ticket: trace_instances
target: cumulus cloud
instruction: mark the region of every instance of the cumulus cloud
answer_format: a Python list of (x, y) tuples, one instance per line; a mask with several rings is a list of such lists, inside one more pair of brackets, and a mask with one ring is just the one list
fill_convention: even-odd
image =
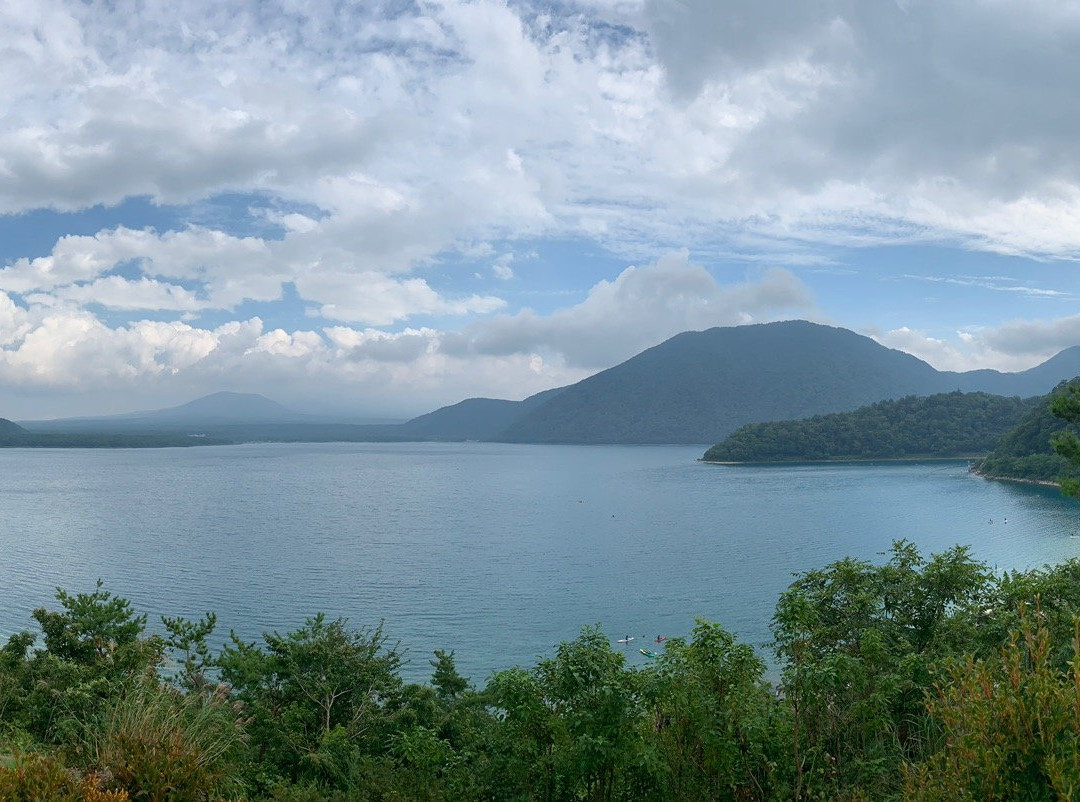
[(913, 354), (939, 369), (962, 371), (985, 368), (1009, 372), (1026, 370), (1052, 357), (1067, 348), (1073, 347), (1080, 343), (1080, 314), (1060, 318), (1041, 320), (1016, 320), (997, 326), (955, 331), (949, 336), (931, 336), (925, 331), (903, 327), (884, 332), (870, 331), (865, 332), (884, 345)]
[[(319, 314), (329, 319), (388, 325), (417, 314), (459, 315), (495, 311), (505, 304), (494, 296), (443, 297), (422, 278), (401, 278), (362, 268), (343, 253), (326, 253), (327, 244), (308, 239), (298, 243), (288, 237), (279, 241), (236, 236), (196, 227), (159, 234), (149, 230), (134, 231), (123, 227), (89, 236), (62, 237), (48, 256), (21, 259), (0, 269), (0, 289), (25, 295), (32, 303), (51, 305), (62, 302), (99, 305), (118, 310), (155, 310), (186, 311), (234, 308), (245, 300), (268, 301), (281, 298), (283, 283), (292, 281), (305, 299), (318, 306)], [(133, 280), (107, 272), (132, 263), (145, 275)], [(197, 283), (198, 292), (153, 276)], [(310, 232), (303, 226), (301, 238)]]
[(5, 38), (0, 82), (6, 101), (0, 131), (0, 209), (79, 208), (145, 194), (163, 202), (193, 201), (225, 191), (267, 191), (329, 211), (324, 232), (377, 269), (405, 269), (455, 242), (509, 232), (582, 232), (626, 249), (735, 235), (749, 227), (773, 235), (833, 240), (870, 230), (890, 236), (959, 238), (976, 248), (1069, 256), (1080, 248), (1077, 208), (1080, 166), (1073, 78), (1080, 67), (1080, 16), (1071, 5), (1041, 0), (1021, 6), (953, 0), (866, 4), (852, 0), (814, 0), (804, 3), (655, 0), (534, 6), (489, 0), (406, 5), (221, 4), (192, 0), (156, 7), (46, 0), (6, 4), (0, 12)]
[(1044, 357), (1056, 353), (1062, 349), (1080, 344), (1080, 314), (1049, 320), (1013, 321), (987, 331), (979, 338), (990, 347), (999, 352), (1020, 357)]
[(607, 367), (681, 331), (770, 320), (794, 314), (813, 314), (815, 306), (807, 287), (789, 271), (776, 269), (767, 272), (758, 280), (720, 285), (706, 269), (691, 262), (686, 251), (665, 255), (654, 263), (626, 269), (613, 280), (596, 283), (582, 302), (545, 316), (526, 310), (513, 315), (499, 316), (466, 329), (449, 347), (486, 355), (502, 355), (538, 352), (559, 354), (570, 366), (595, 369)]
[(685, 251), (639, 267), (628, 267), (615, 280), (598, 282), (581, 303), (544, 316), (531, 311), (479, 320), (456, 332), (420, 326), (395, 332), (340, 325), (293, 331), (267, 327), (259, 317), (206, 329), (183, 322), (140, 321), (111, 327), (93, 314), (69, 303), (20, 305), (0, 291), (0, 384), (93, 391), (109, 387), (119, 390), (160, 386), (174, 378), (194, 387), (212, 387), (214, 381), (275, 388), (276, 394), (291, 384), (305, 384), (310, 395), (331, 393), (343, 403), (390, 403), (402, 394), (415, 396), (411, 410), (479, 394), (518, 398), (549, 387), (576, 381), (685, 329), (767, 320), (792, 314), (814, 314), (814, 302), (805, 286), (790, 272), (774, 269), (755, 279), (721, 285), (703, 267), (691, 263)]

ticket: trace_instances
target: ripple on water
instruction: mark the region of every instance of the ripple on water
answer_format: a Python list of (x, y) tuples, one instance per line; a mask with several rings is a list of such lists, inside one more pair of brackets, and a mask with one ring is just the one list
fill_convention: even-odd
[[(754, 644), (769, 642), (768, 624), (778, 595), (798, 572), (847, 556), (875, 560), (896, 538), (909, 538), (928, 553), (966, 542), (980, 558), (1002, 569), (1033, 567), (1080, 555), (1080, 508), (1050, 489), (989, 482), (969, 476), (964, 463), (725, 467), (699, 464), (697, 447), (568, 447), (477, 444), (268, 444), (175, 450), (0, 452), (6, 483), (0, 494), (5, 514), (0, 522), (0, 633), (28, 627), (30, 610), (49, 601), (55, 586), (88, 590), (97, 576), (152, 616), (218, 611), (222, 635), (232, 628), (246, 638), (294, 627), (319, 609), (365, 627), (385, 618), (388, 634), (411, 650), (410, 678), (426, 676), (431, 649), (453, 648), (463, 670), (480, 682), (494, 669), (532, 663), (587, 624), (599, 623), (615, 637), (685, 634), (698, 616), (716, 620)], [(639, 662), (636, 649), (626, 649), (628, 661)]]

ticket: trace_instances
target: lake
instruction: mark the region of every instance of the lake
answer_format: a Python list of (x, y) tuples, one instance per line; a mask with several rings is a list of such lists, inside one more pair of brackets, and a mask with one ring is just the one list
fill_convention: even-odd
[[(732, 467), (697, 463), (704, 447), (628, 447), (426, 444), (274, 444), (153, 450), (0, 450), (4, 481), (0, 496), (0, 634), (33, 627), (28, 613), (36, 606), (53, 605), (54, 587), (88, 591), (97, 578), (150, 616), (218, 612), (220, 627), (253, 639), (263, 631), (291, 629), (319, 610), (365, 627), (385, 619), (387, 632), (410, 651), (409, 679), (426, 678), (432, 649), (454, 649), (461, 671), (481, 685), (492, 670), (531, 664), (588, 624), (599, 623), (612, 638), (686, 634), (698, 616), (715, 620), (756, 646), (767, 642), (775, 601), (795, 573), (847, 556), (874, 559), (897, 538), (912, 539), (925, 553), (970, 543), (976, 556), (1001, 569), (1034, 567), (1080, 555), (1080, 506), (1062, 499), (1055, 489), (989, 482), (970, 475), (964, 462), (846, 464)], [(626, 651), (632, 663), (641, 661), (636, 642)]]

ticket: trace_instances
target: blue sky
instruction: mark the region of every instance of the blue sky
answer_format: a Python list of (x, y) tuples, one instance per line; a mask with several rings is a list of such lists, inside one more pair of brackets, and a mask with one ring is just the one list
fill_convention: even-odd
[(682, 330), (800, 317), (854, 329), (946, 369), (1025, 369), (1080, 340), (1080, 145), (1075, 83), (1080, 73), (1080, 12), (1073, 3), (1034, 0), (1027, 4), (916, 0), (877, 3), (683, 0), (586, 0), (539, 4), (491, 0), (334, 4), (185, 0), (149, 8), (70, 0), (16, 0), (0, 8), (5, 44), (0, 56), (0, 414), (15, 419), (164, 406), (222, 389), (261, 392), (300, 408), (354, 415), (407, 416), (475, 394), (514, 398), (584, 378)]

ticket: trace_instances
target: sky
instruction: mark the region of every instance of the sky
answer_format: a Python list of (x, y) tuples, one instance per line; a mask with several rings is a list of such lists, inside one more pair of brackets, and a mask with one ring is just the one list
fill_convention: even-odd
[(0, 416), (21, 419), (163, 407), (221, 390), (260, 392), (302, 411), (402, 419), (471, 396), (514, 398), (582, 379), (684, 330), (802, 318), (849, 328), (947, 369), (1023, 370), (1080, 341), (1080, 102), (1080, 5), (1070, 0), (805, 0), (594, 0), (409, 2), (8, 0), (0, 5), (0, 387)]

